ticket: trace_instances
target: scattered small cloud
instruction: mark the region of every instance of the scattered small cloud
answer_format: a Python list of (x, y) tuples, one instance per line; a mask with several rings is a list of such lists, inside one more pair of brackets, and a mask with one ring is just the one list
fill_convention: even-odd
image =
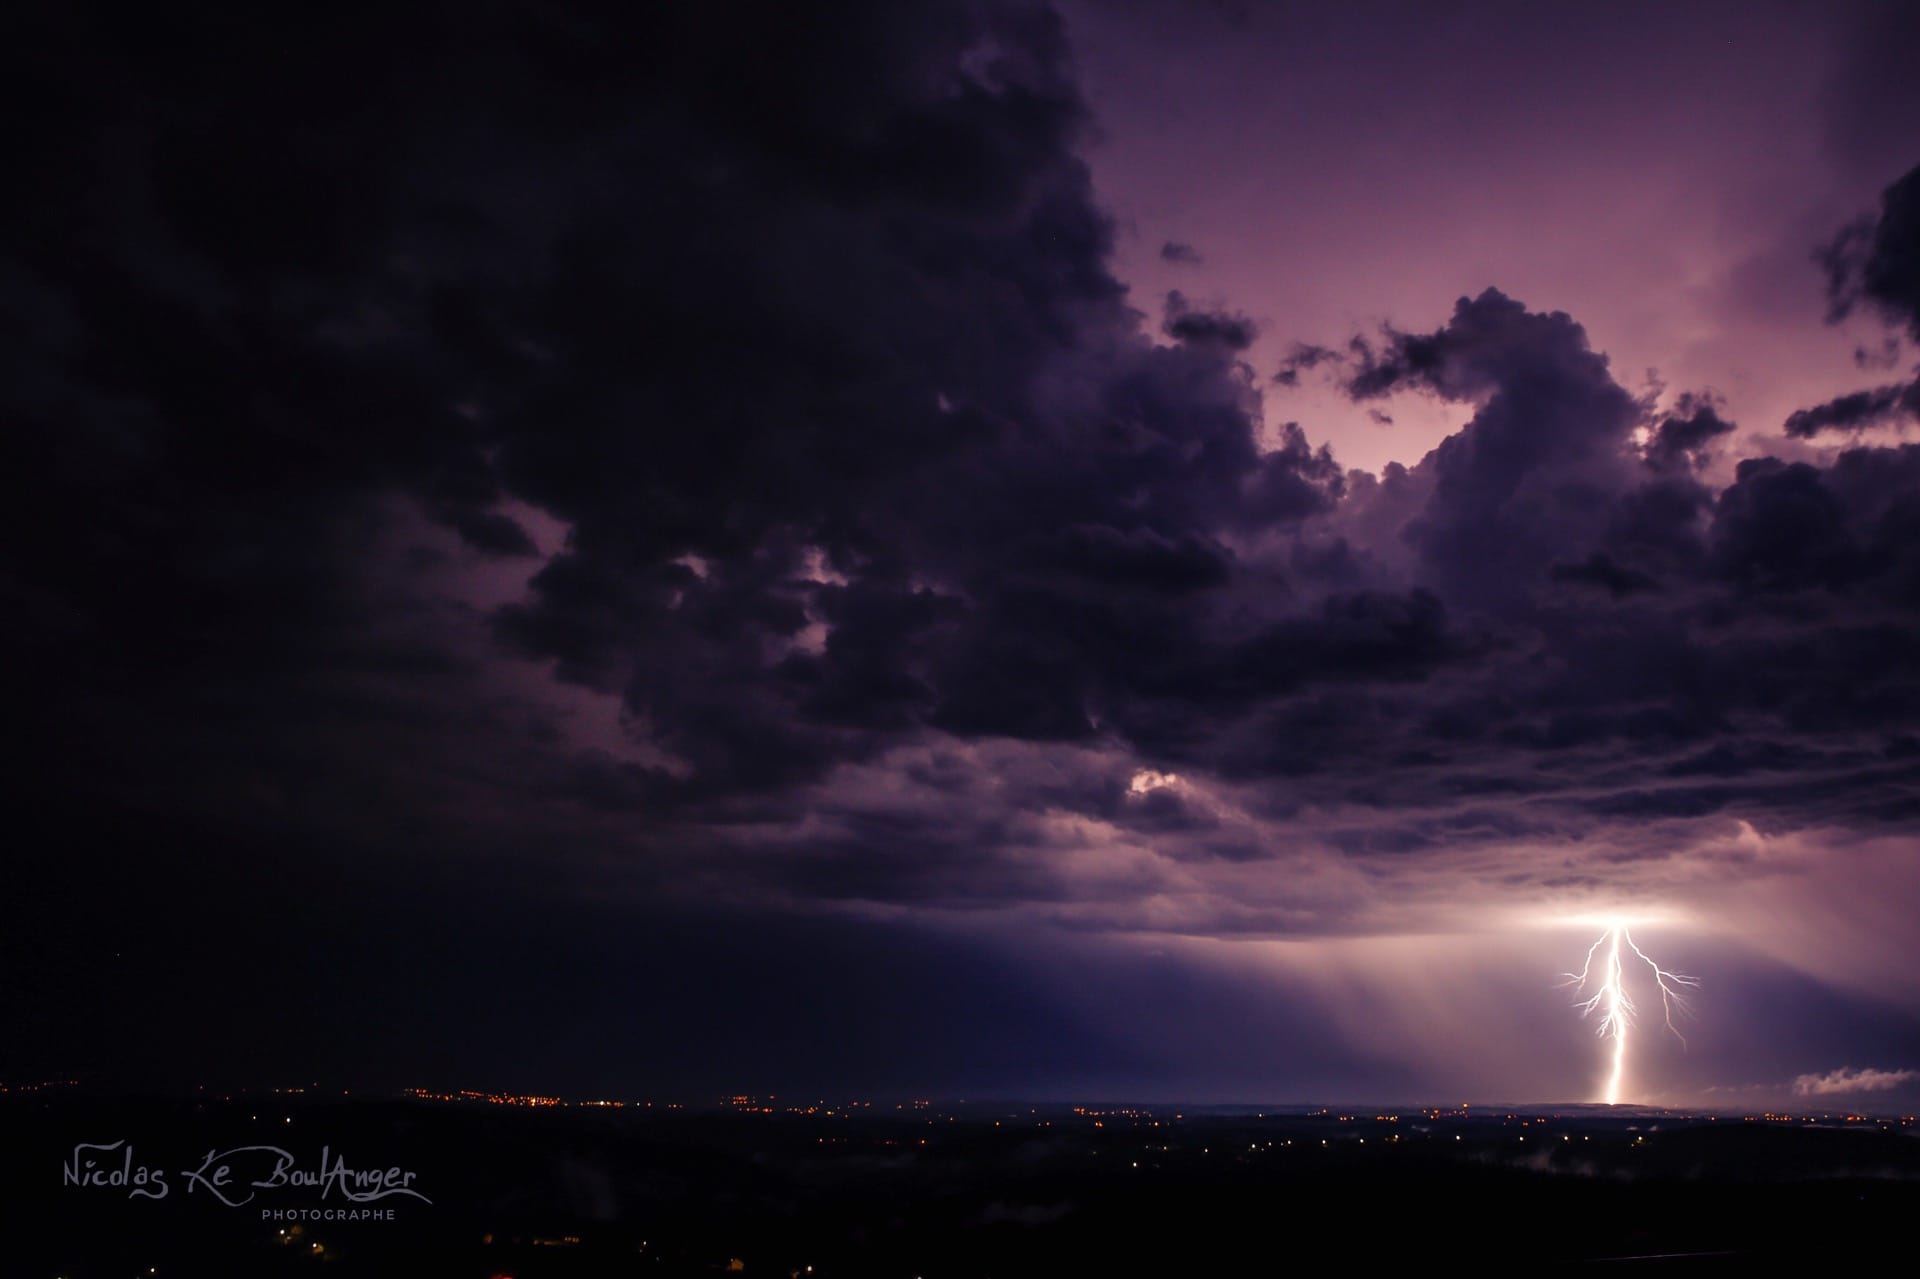
[(1231, 351), (1241, 351), (1251, 345), (1256, 335), (1256, 325), (1244, 315), (1195, 308), (1179, 290), (1167, 294), (1163, 331), (1170, 337), (1189, 345), (1218, 346)]
[(1273, 382), (1288, 386), (1298, 386), (1301, 371), (1310, 371), (1325, 363), (1337, 361), (1342, 358), (1338, 353), (1326, 347), (1313, 344), (1296, 342), (1280, 368), (1274, 375)]
[(1843, 1067), (1823, 1074), (1804, 1074), (1797, 1077), (1794, 1084), (1795, 1095), (1805, 1097), (1887, 1091), (1920, 1078), (1920, 1070), (1906, 1069), (1899, 1070), (1855, 1069)]

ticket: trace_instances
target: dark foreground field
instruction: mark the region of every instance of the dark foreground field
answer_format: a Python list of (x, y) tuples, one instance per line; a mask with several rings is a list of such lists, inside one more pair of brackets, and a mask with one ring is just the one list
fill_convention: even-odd
[[(189, 1102), (36, 1094), (0, 1098), (0, 1274), (50, 1278), (394, 1275), (529, 1279), (601, 1275), (944, 1276), (1245, 1274), (1459, 1260), (1494, 1270), (1646, 1268), (1741, 1273), (1762, 1264), (1829, 1264), (1902, 1245), (1920, 1214), (1920, 1130), (1896, 1120), (1777, 1120), (1589, 1111), (1241, 1113), (991, 1103), (814, 1108), (775, 1098), (715, 1111), (265, 1097)], [(356, 1200), (387, 1184), (418, 1192)], [(391, 1210), (391, 1219), (341, 1219), (343, 1213)]]

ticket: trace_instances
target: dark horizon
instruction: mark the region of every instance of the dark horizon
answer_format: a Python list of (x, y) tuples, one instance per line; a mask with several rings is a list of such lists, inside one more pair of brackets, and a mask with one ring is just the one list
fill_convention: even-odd
[[(632, 1115), (534, 1108), (503, 1115), (458, 1107), (310, 1106), (264, 1115), (246, 1105), (193, 1107), (193, 1141), (184, 1141), (180, 1108), (125, 1106), (33, 1112), (11, 1130), (31, 1177), (0, 1166), (0, 1190), (23, 1212), (8, 1236), (8, 1259), (29, 1271), (64, 1274), (188, 1273), (218, 1279), (309, 1273), (317, 1261), (337, 1275), (429, 1275), (566, 1279), (641, 1273), (695, 1276), (719, 1271), (852, 1277), (1192, 1272), (1236, 1265), (1261, 1249), (1429, 1264), (1437, 1258), (1538, 1271), (1647, 1261), (1740, 1273), (1755, 1266), (1877, 1258), (1909, 1217), (1920, 1156), (1907, 1124), (1804, 1125), (1657, 1116), (1118, 1114)], [(270, 1168), (309, 1173), (331, 1189), (299, 1191)], [(200, 1171), (211, 1162), (240, 1174), (221, 1184)], [(73, 1127), (82, 1119), (98, 1144), (74, 1146)]]
[(375, 1089), (341, 1088), (322, 1080), (293, 1085), (163, 1087), (114, 1081), (55, 1080), (20, 1083), (0, 1081), (0, 1104), (185, 1104), (328, 1112), (357, 1108), (380, 1110), (409, 1106), (448, 1107), (482, 1113), (559, 1113), (600, 1114), (637, 1121), (705, 1117), (911, 1119), (917, 1114), (979, 1122), (1009, 1115), (1129, 1120), (1234, 1118), (1323, 1119), (1345, 1122), (1396, 1122), (1422, 1119), (1455, 1122), (1553, 1118), (1627, 1122), (1645, 1119), (1725, 1120), (1819, 1126), (1831, 1123), (1914, 1126), (1920, 1119), (1910, 1108), (1880, 1104), (1839, 1104), (1823, 1096), (1802, 1096), (1782, 1105), (1659, 1106), (1633, 1102), (1398, 1099), (1375, 1097), (1321, 1098), (1293, 1101), (1245, 1099), (1202, 1101), (1179, 1097), (974, 1095), (956, 1096), (909, 1092), (839, 1096), (771, 1093), (691, 1096), (572, 1096), (441, 1085)]

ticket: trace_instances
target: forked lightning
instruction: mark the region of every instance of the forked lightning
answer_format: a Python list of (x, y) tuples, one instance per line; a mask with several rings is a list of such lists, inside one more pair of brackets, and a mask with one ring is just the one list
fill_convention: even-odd
[(1664, 969), (1636, 945), (1625, 922), (1611, 924), (1588, 949), (1581, 971), (1568, 974), (1565, 984), (1582, 993), (1592, 992), (1578, 1004), (1583, 1015), (1601, 1014), (1596, 1033), (1602, 1038), (1611, 1040), (1611, 1066), (1603, 1100), (1608, 1104), (1618, 1104), (1624, 1083), (1628, 1036), (1636, 1008), (1626, 988), (1624, 948), (1650, 969), (1661, 999), (1666, 1028), (1686, 1045), (1686, 1040), (1675, 1024), (1675, 1013), (1687, 1014), (1690, 1010), (1683, 991), (1698, 987), (1697, 979)]

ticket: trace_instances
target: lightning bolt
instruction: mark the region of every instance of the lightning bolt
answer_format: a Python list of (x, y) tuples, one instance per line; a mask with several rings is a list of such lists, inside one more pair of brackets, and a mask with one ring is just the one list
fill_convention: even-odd
[(1600, 1038), (1610, 1041), (1610, 1071), (1603, 1100), (1608, 1104), (1618, 1104), (1624, 1083), (1629, 1029), (1635, 1020), (1636, 1008), (1626, 986), (1627, 952), (1650, 969), (1661, 1000), (1666, 1028), (1686, 1047), (1686, 1040), (1675, 1024), (1675, 1013), (1686, 1015), (1691, 1011), (1684, 991), (1698, 987), (1697, 979), (1664, 969), (1635, 943), (1625, 922), (1610, 924), (1588, 949), (1581, 971), (1567, 974), (1563, 985), (1587, 996), (1577, 1003), (1583, 1016), (1601, 1013), (1596, 1029)]

